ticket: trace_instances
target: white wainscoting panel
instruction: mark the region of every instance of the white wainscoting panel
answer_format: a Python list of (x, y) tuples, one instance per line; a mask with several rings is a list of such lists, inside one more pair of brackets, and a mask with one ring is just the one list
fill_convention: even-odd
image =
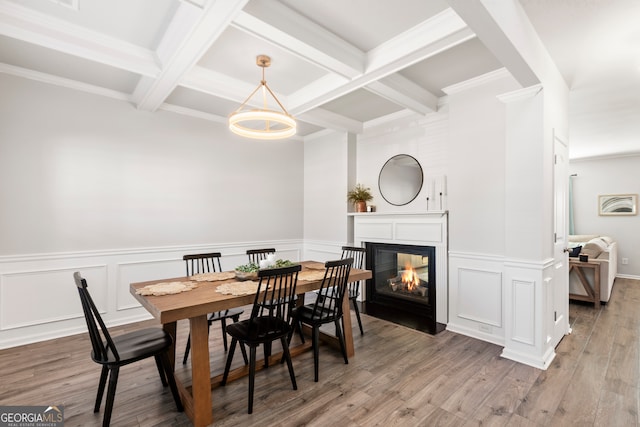
[(115, 326), (151, 318), (150, 313), (138, 304), (130, 293), (130, 283), (166, 278), (184, 277), (185, 271), (182, 255), (193, 253), (222, 252), (222, 268), (228, 270), (247, 262), (246, 250), (251, 248), (274, 247), (279, 258), (299, 261), (303, 244), (301, 240), (281, 240), (201, 245), (144, 248), (67, 253), (54, 253), (19, 256), (0, 257), (0, 349), (86, 332), (86, 323), (83, 316), (80, 300), (73, 279), (73, 273), (79, 270), (87, 282), (90, 293), (100, 311), (107, 326)]
[(502, 296), (503, 292), (502, 285), (502, 273), (499, 271), (493, 271), (465, 268), (458, 269), (458, 288), (457, 311), (459, 317), (473, 321), (491, 325), (500, 328), (503, 326), (502, 321)]
[[(0, 275), (0, 331), (39, 325), (63, 320), (83, 318), (83, 313), (77, 289), (74, 284), (72, 276), (76, 269), (70, 268), (59, 268), (7, 273)], [(83, 272), (88, 280), (92, 280), (91, 293), (97, 308), (104, 314), (107, 310), (107, 272), (106, 265), (99, 266), (83, 267)]]
[(449, 322), (446, 328), (455, 332), (500, 345), (504, 344), (505, 336), (504, 295), (504, 284), (503, 257), (483, 254), (460, 252), (449, 252)]
[[(356, 226), (357, 228), (357, 236), (364, 241), (369, 238), (386, 240), (394, 240), (394, 228), (392, 222), (374, 222), (372, 223), (360, 223)], [(356, 218), (356, 222), (358, 221)]]
[(513, 324), (511, 340), (534, 346), (535, 342), (535, 322), (532, 320), (535, 319), (535, 287), (536, 285), (534, 281), (518, 280), (512, 280), (513, 297), (512, 306), (517, 308), (513, 313), (512, 326)]
[(118, 286), (117, 290), (116, 309), (119, 311), (139, 307), (142, 305), (134, 298), (130, 291), (130, 284), (138, 282), (177, 277), (183, 277), (186, 273), (184, 261), (181, 259), (162, 259), (158, 260), (144, 260), (133, 262), (117, 263), (117, 282)]
[(553, 257), (539, 261), (512, 259), (505, 260), (504, 268), (505, 274), (505, 298), (507, 302), (505, 311), (506, 325), (505, 341), (502, 356), (509, 359), (541, 369), (547, 369), (555, 356), (555, 347), (548, 338), (549, 328), (553, 326), (553, 305), (549, 298), (553, 291), (547, 279), (553, 277), (554, 263)]

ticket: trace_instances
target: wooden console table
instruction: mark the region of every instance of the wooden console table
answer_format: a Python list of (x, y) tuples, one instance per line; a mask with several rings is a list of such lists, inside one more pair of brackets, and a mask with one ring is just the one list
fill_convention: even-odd
[[(592, 261), (582, 262), (577, 259), (570, 259), (569, 262), (570, 267), (569, 270), (569, 276), (574, 270), (587, 295), (569, 293), (569, 297), (570, 299), (593, 302), (595, 308), (599, 308), (600, 304), (600, 263)], [(593, 289), (587, 280), (583, 269), (588, 269), (586, 268), (593, 269), (594, 277), (594, 284)]]

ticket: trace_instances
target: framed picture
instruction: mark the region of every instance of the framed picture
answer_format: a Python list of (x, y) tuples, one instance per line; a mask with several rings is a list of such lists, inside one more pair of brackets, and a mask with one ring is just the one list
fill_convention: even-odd
[(598, 199), (599, 207), (599, 215), (604, 216), (627, 215), (637, 215), (637, 194), (612, 194), (610, 195), (599, 195)]

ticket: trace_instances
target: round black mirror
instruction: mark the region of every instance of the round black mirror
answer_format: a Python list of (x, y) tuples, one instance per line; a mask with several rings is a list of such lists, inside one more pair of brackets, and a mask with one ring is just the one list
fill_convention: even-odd
[(379, 177), (379, 189), (382, 196), (387, 202), (393, 205), (398, 206), (406, 205), (415, 199), (418, 195), (421, 189), (423, 182), (423, 171), (421, 165), (414, 157), (405, 154), (401, 154), (392, 157), (385, 163), (380, 172)]

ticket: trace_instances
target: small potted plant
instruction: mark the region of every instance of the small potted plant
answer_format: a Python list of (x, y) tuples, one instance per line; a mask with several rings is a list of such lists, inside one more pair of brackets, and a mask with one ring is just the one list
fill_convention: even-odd
[(350, 190), (347, 195), (348, 201), (354, 203), (357, 212), (366, 212), (366, 208), (367, 202), (373, 199), (370, 188), (364, 186), (360, 184), (357, 184), (354, 189)]

